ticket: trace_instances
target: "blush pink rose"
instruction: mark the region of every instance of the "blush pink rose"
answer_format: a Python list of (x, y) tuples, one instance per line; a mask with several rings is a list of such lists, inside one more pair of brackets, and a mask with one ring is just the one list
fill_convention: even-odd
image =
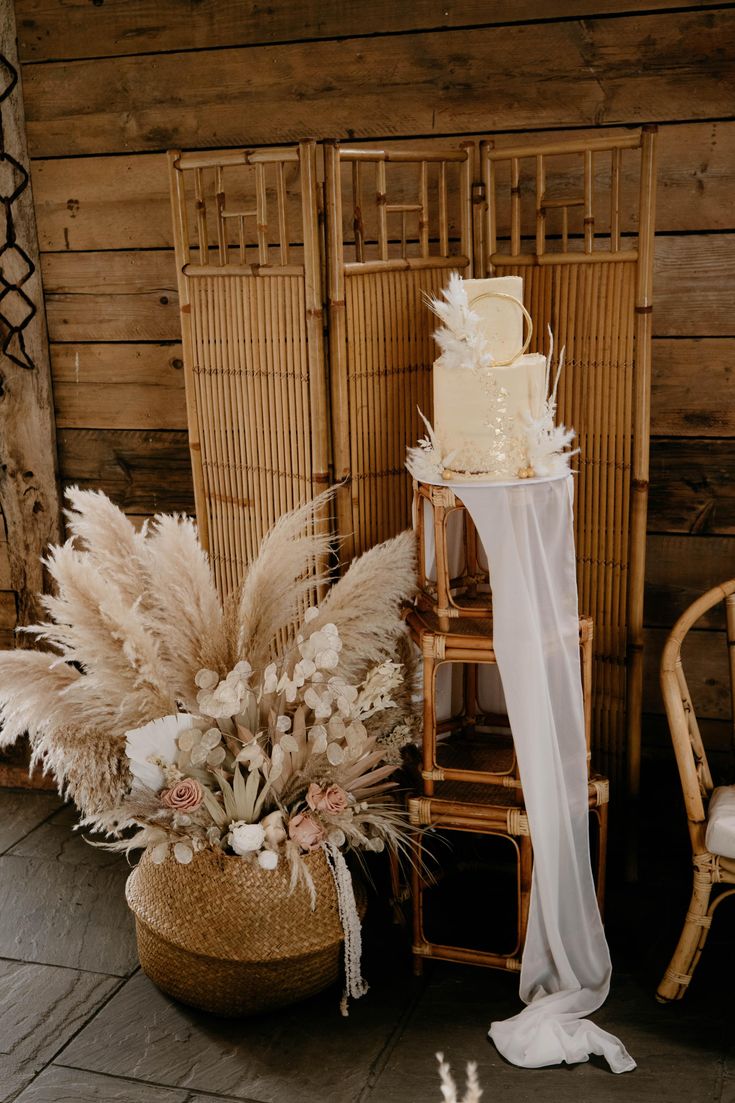
[(326, 833), (323, 827), (307, 812), (296, 814), (288, 823), (288, 835), (294, 841), (305, 851), (311, 851), (317, 848), (326, 838)]
[(176, 783), (172, 788), (163, 791), (160, 795), (160, 799), (163, 806), (178, 812), (187, 812), (195, 810), (201, 805), (203, 798), (203, 788), (197, 780), (190, 778), (186, 778)]
[(311, 783), (306, 795), (307, 804), (313, 810), (331, 814), (337, 814), (345, 811), (348, 805), (348, 797), (346, 791), (336, 784), (332, 784), (324, 789), (316, 783)]

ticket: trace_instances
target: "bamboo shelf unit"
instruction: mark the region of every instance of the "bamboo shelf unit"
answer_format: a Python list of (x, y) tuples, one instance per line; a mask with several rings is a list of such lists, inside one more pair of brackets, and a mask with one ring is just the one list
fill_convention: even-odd
[[(418, 592), (415, 604), (404, 611), (408, 631), (421, 656), (423, 681), (422, 765), (419, 794), (408, 799), (410, 821), (421, 828), (505, 839), (512, 849), (515, 860), (514, 886), (516, 929), (513, 945), (494, 949), (436, 941), (428, 934), (427, 917), (431, 887), (422, 875), (427, 841), (417, 836), (411, 881), (414, 968), (420, 973), (425, 958), (436, 958), (519, 971), (527, 926), (533, 867), (533, 848), (512, 735), (506, 716), (487, 712), (481, 705), (481, 671), (496, 668), (490, 595), (476, 595), (471, 617), (462, 614), (446, 600), (457, 580), (452, 578), (452, 554), (458, 547), (471, 557), (462, 561), (461, 590), (476, 579), (477, 539), (469, 515), (450, 488), (414, 482), (414, 525), (418, 534), (420, 584), (428, 588)], [(589, 617), (580, 617), (580, 659), (589, 781), (589, 809), (597, 824), (596, 879), (599, 908), (604, 905), (609, 789), (608, 779), (591, 773), (591, 724), (593, 624)], [(448, 667), (461, 673), (459, 706), (451, 683), (444, 686), (445, 703), (440, 701), (439, 673)], [(455, 549), (450, 547), (449, 517), (462, 526), (451, 534)], [(432, 582), (428, 581), (430, 559), (435, 563)], [(435, 537), (431, 546), (426, 539), (429, 530)], [(491, 878), (491, 891), (498, 891)]]
[[(592, 739), (600, 769), (635, 796), (639, 785), (644, 556), (647, 506), (655, 158), (655, 127), (625, 136), (496, 148), (492, 141), (464, 142), (459, 148), (361, 147), (306, 141), (285, 148), (169, 154), (190, 438), (198, 521), (223, 593), (235, 588), (263, 535), (279, 515), (333, 482), (339, 485), (332, 528), (345, 561), (411, 524), (411, 482), (404, 469), (405, 449), (423, 433), (417, 407), (432, 417), (433, 321), (424, 296), (441, 290), (453, 269), (466, 276), (522, 274), (526, 306), (534, 319), (535, 352), (545, 345), (547, 324), (554, 330), (557, 350), (567, 346), (558, 415), (577, 430), (581, 452), (578, 462), (576, 520), (580, 605), (595, 621)], [(639, 180), (637, 209), (627, 223), (622, 215), (621, 188), (632, 172)], [(469, 589), (482, 592), (481, 566), (473, 565)]]

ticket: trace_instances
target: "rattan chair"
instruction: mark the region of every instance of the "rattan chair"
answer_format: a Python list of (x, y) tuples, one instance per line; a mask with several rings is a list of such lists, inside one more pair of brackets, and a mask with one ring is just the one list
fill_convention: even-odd
[(680, 999), (687, 989), (707, 938), (715, 909), (726, 897), (735, 893), (735, 888), (729, 888), (712, 897), (712, 889), (719, 885), (735, 885), (735, 785), (714, 788), (712, 777), (682, 665), (681, 648), (688, 632), (702, 616), (721, 601), (725, 601), (731, 696), (735, 704), (735, 578), (710, 590), (691, 605), (675, 624), (665, 645), (661, 665), (661, 687), (682, 786), (692, 848), (693, 889), (682, 932), (676, 949), (657, 991), (657, 999), (662, 1002)]

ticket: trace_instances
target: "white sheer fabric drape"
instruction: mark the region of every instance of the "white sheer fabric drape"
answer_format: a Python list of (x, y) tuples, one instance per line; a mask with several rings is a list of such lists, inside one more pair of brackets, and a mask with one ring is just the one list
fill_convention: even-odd
[(529, 921), (520, 980), (520, 996), (527, 1005), (517, 1016), (490, 1025), (490, 1036), (503, 1056), (517, 1066), (532, 1067), (584, 1061), (593, 1053), (604, 1056), (614, 1072), (628, 1071), (636, 1065), (619, 1040), (583, 1017), (602, 1005), (609, 991), (611, 963), (595, 894), (589, 854), (588, 788), (580, 666), (577, 594), (572, 517), (573, 482), (571, 474), (561, 479), (506, 485), (452, 485), (452, 489), (469, 511), (490, 564), (494, 646), (521, 774), (534, 851), (534, 865)]

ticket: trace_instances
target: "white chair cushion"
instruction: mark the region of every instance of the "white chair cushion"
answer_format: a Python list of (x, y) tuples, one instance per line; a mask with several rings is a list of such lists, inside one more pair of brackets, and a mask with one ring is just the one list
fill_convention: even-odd
[(735, 785), (716, 787), (710, 799), (705, 841), (708, 850), (713, 854), (729, 858), (735, 858)]

